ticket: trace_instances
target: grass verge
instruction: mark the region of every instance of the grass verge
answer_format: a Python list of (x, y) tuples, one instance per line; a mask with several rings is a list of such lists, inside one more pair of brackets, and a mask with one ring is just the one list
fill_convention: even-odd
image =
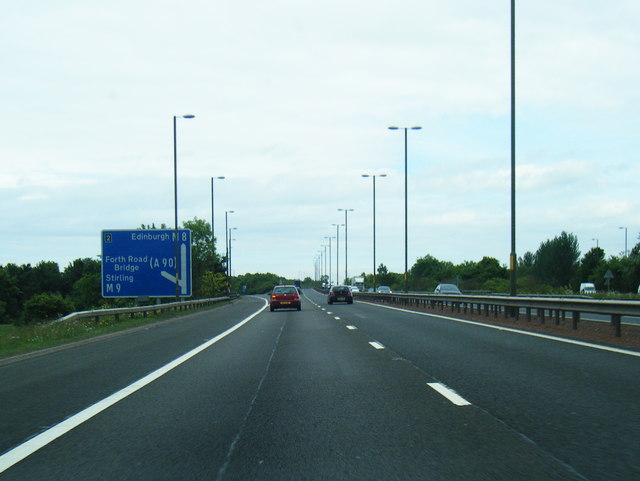
[(12, 356), (49, 348), (102, 335), (130, 329), (141, 325), (150, 324), (189, 314), (221, 307), (229, 303), (229, 301), (223, 301), (215, 305), (187, 311), (171, 311), (156, 315), (150, 314), (145, 317), (140, 313), (134, 314), (133, 317), (121, 315), (117, 322), (114, 316), (101, 317), (97, 323), (92, 319), (86, 319), (77, 321), (27, 325), (0, 325), (0, 358)]

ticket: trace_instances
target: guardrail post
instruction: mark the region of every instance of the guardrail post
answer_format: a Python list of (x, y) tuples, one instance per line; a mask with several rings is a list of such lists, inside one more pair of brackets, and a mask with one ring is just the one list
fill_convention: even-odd
[(621, 337), (621, 315), (616, 314), (612, 314), (614, 315), (611, 315), (611, 324), (613, 325), (616, 338), (617, 337)]
[(580, 321), (580, 312), (578, 311), (573, 311), (572, 314), (572, 328), (573, 330), (577, 330), (579, 321)]
[(540, 324), (545, 324), (545, 309), (542, 309), (538, 308), (537, 311), (538, 317)]
[(561, 310), (557, 309), (555, 311), (555, 324), (556, 326), (560, 325), (560, 311)]

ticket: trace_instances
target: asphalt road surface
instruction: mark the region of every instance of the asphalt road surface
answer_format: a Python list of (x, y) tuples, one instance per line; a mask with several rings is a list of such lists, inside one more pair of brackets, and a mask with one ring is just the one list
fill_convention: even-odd
[(307, 289), (302, 310), (269, 311), (263, 298), (247, 297), (226, 306), (61, 351), (0, 366), (0, 480), (521, 480), (640, 480), (640, 358), (637, 353), (567, 343), (508, 330), (361, 303), (327, 306), (324, 296)]

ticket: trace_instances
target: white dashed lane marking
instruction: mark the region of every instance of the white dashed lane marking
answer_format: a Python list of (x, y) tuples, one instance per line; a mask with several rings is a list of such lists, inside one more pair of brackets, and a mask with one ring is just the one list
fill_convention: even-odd
[(470, 405), (470, 403), (455, 392), (446, 386), (440, 383), (428, 383), (426, 384), (435, 390), (454, 404), (458, 406), (463, 406)]

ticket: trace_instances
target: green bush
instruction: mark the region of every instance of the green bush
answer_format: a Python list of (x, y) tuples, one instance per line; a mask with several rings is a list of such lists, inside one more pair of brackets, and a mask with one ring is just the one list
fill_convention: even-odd
[(59, 294), (51, 293), (35, 294), (25, 302), (24, 309), (20, 322), (22, 324), (28, 324), (52, 320), (56, 319), (74, 311), (74, 306), (71, 302)]

